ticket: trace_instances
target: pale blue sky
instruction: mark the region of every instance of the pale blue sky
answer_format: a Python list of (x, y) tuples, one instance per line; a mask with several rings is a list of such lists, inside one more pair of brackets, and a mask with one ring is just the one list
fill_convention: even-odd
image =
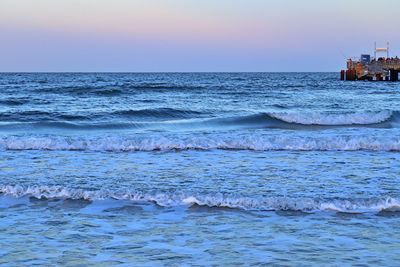
[(373, 1), (369, 0), (318, 0), (282, 0), (276, 1), (262, 0), (179, 0), (36, 0), (0, 0), (0, 71), (129, 71), (137, 72), (158, 71), (337, 71), (344, 66), (346, 56), (357, 56), (361, 53), (371, 53), (376, 39), (382, 46), (391, 41), (392, 53), (400, 54), (400, 36), (397, 22), (400, 1), (390, 0)]

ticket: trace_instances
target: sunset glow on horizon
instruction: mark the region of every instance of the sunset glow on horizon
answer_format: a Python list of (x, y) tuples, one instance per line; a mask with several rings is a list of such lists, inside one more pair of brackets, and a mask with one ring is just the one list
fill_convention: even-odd
[[(400, 37), (396, 34), (397, 8), (385, 9), (384, 19), (380, 19), (373, 1), (346, 1), (342, 0), (314, 1), (297, 1), (291, 0), (277, 1), (245, 0), (229, 1), (186, 1), (168, 0), (132, 1), (124, 0), (108, 1), (104, 0), (64, 1), (39, 0), (35, 1), (13, 0), (3, 0), (0, 4), (0, 33), (3, 40), (0, 44), (2, 56), (0, 71), (319, 71), (337, 71), (342, 65), (345, 56), (357, 56), (361, 53), (371, 53), (374, 40), (384, 44), (390, 40), (393, 53), (400, 54)], [(393, 7), (400, 6), (396, 0), (382, 0), (379, 5)]]

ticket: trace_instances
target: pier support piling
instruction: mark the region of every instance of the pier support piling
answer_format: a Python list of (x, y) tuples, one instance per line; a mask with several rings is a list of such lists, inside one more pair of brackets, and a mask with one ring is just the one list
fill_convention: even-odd
[(390, 70), (390, 81), (396, 82), (399, 81), (399, 70), (392, 70), (394, 69)]
[(350, 70), (346, 70), (346, 81), (355, 81), (356, 79), (356, 71), (352, 69), (348, 69)]
[(340, 77), (340, 78), (343, 82), (345, 79), (345, 70), (341, 70)]

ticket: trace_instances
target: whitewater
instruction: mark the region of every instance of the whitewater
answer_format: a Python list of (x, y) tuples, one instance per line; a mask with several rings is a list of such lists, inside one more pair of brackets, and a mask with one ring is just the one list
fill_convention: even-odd
[(67, 262), (91, 266), (100, 264), (126, 266), (133, 262), (140, 266), (169, 265), (288, 265), (292, 260), (307, 265), (361, 265), (394, 266), (400, 259), (400, 152), (400, 87), (397, 83), (341, 82), (335, 73), (46, 73), (0, 73), (0, 82), (0, 265), (11, 262), (21, 265), (43, 265)]
[(133, 138), (131, 137), (111, 136), (88, 138), (83, 137), (37, 136), (16, 136), (0, 138), (0, 150), (18, 150), (83, 151), (124, 152), (151, 151), (203, 150), (212, 150), (216, 149), (225, 150), (280, 151), (278, 150), (299, 151), (354, 151), (361, 150), (384, 151), (391, 151), (396, 152), (400, 151), (400, 137), (384, 136), (371, 136), (367, 135), (359, 136), (348, 135), (334, 136), (329, 135), (315, 136), (305, 135), (301, 136), (297, 135), (293, 135), (289, 137), (279, 137), (268, 135), (255, 134), (247, 136), (239, 136), (232, 134), (222, 134), (218, 135), (205, 135), (184, 137), (166, 136), (161, 136), (157, 135)]
[(283, 197), (257, 198), (214, 195), (195, 196), (176, 193), (172, 194), (161, 193), (157, 194), (146, 193), (134, 190), (112, 192), (100, 190), (98, 191), (88, 191), (76, 189), (71, 189), (58, 186), (34, 186), (28, 187), (18, 186), (0, 186), (0, 192), (5, 196), (21, 198), (30, 197), (47, 200), (75, 200), (98, 201), (110, 199), (119, 200), (128, 200), (134, 202), (147, 202), (154, 203), (162, 207), (166, 207), (185, 206), (189, 208), (194, 205), (221, 208), (226, 208), (263, 211), (281, 211), (324, 212), (365, 213), (378, 213), (384, 211), (400, 211), (400, 200), (389, 197), (380, 199), (363, 199), (359, 200), (333, 199), (331, 200)]

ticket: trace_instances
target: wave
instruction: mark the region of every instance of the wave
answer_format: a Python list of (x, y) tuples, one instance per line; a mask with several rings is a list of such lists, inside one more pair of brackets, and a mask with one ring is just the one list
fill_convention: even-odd
[(11, 99), (6, 99), (0, 100), (0, 104), (10, 106), (19, 106), (29, 103), (29, 101), (28, 99), (24, 99), (10, 98)]
[(223, 117), (202, 121), (205, 123), (220, 126), (224, 126), (224, 125), (241, 127), (242, 126), (249, 126), (259, 128), (270, 128), (294, 130), (310, 130), (323, 129), (335, 127), (368, 127), (385, 128), (396, 127), (395, 123), (400, 122), (400, 113), (397, 111), (385, 111), (367, 112), (339, 113), (315, 112), (289, 112), (265, 112), (243, 116), (229, 117)]
[(216, 135), (212, 136), (206, 135), (198, 135), (200, 136), (182, 137), (151, 136), (141, 137), (121, 137), (117, 136), (99, 137), (74, 137), (52, 136), (8, 136), (0, 138), (0, 150), (39, 150), (62, 151), (88, 151), (111, 152), (157, 151), (196, 150), (242, 150), (265, 151), (356, 151), (362, 150), (371, 151), (400, 151), (400, 137), (391, 137), (351, 136), (347, 135), (339, 136), (322, 136), (318, 137), (298, 136), (261, 136), (253, 135), (249, 136), (231, 135)]
[[(289, 113), (285, 112), (265, 113), (258, 113), (244, 116), (226, 117), (211, 117), (217, 115), (204, 111), (199, 111), (188, 109), (165, 108), (133, 109), (98, 112), (74, 113), (33, 110), (25, 110), (13, 112), (0, 112), (0, 121), (3, 122), (2, 128), (22, 128), (25, 126), (43, 128), (53, 127), (67, 129), (112, 129), (116, 124), (118, 129), (141, 128), (149, 127), (153, 130), (182, 127), (188, 129), (196, 129), (203, 127), (214, 129), (217, 127), (242, 128), (270, 128), (294, 130), (312, 130), (329, 128), (350, 126), (355, 127), (398, 127), (397, 123), (400, 122), (400, 112), (394, 111), (363, 112), (347, 113)], [(165, 120), (166, 124), (159, 124)], [(5, 122), (12, 123), (9, 125)]]
[(106, 85), (87, 84), (74, 86), (50, 87), (41, 87), (34, 90), (37, 92), (55, 94), (87, 95), (110, 96), (136, 92), (139, 91), (164, 91), (168, 92), (174, 90), (172, 91), (191, 90), (202, 89), (205, 87), (188, 84), (188, 85), (181, 84), (165, 83), (133, 83), (127, 82), (129, 83), (114, 83)]
[(130, 89), (143, 90), (149, 90), (153, 89), (162, 90), (184, 90), (199, 89), (203, 89), (204, 87), (191, 84), (186, 85), (182, 84), (165, 83), (161, 82), (155, 82), (151, 83), (144, 83), (124, 84), (123, 86)]
[(400, 113), (387, 110), (388, 111), (368, 112), (338, 113), (334, 114), (313, 112), (305, 113), (267, 113), (268, 116), (273, 119), (277, 119), (287, 123), (291, 123), (305, 125), (319, 125), (324, 126), (347, 125), (364, 125), (377, 124), (388, 121), (394, 118), (398, 118)]
[[(11, 112), (0, 112), (0, 121), (5, 122), (26, 122), (33, 123), (50, 122), (59, 123), (71, 121), (80, 121), (99, 126), (100, 121), (108, 121), (113, 119), (116, 117), (141, 119), (141, 118), (166, 119), (179, 119), (198, 118), (207, 114), (199, 111), (168, 108), (153, 108), (155, 109), (122, 110), (106, 112), (89, 112), (82, 114), (49, 111), (31, 110)], [(127, 123), (132, 121), (130, 119)]]
[(124, 116), (133, 117), (131, 116), (140, 117), (146, 117), (167, 118), (191, 118), (199, 116), (204, 114), (204, 113), (197, 111), (191, 110), (187, 110), (168, 108), (157, 108), (153, 109), (149, 109), (131, 110), (123, 110), (114, 112), (114, 114)]
[(77, 116), (76, 119), (69, 118), (69, 121), (65, 121), (63, 120), (59, 121), (55, 121), (50, 119), (39, 122), (22, 122), (14, 123), (16, 122), (2, 123), (0, 125), (0, 129), (5, 130), (30, 131), (33, 129), (43, 129), (47, 130), (51, 129), (74, 130), (90, 131), (97, 130), (112, 130), (133, 129), (137, 129), (142, 128), (152, 123), (128, 122), (121, 122), (117, 121), (113, 122), (101, 122), (103, 121), (95, 122), (85, 121), (81, 121), (79, 116)]
[(39, 199), (53, 200), (54, 199), (64, 199), (94, 201), (110, 199), (119, 200), (127, 200), (137, 202), (151, 202), (163, 207), (186, 206), (190, 207), (195, 206), (203, 206), (213, 208), (227, 208), (251, 211), (290, 211), (313, 212), (323, 211), (328, 212), (359, 213), (372, 213), (386, 211), (400, 211), (400, 200), (391, 197), (363, 199), (321, 199), (301, 198), (279, 197), (241, 197), (218, 194), (219, 195), (203, 195), (176, 193), (147, 193), (133, 190), (129, 191), (94, 190), (72, 189), (60, 186), (38, 186), (0, 185), (0, 195), (10, 196), (18, 198), (25, 197), (33, 197)]
[(71, 114), (58, 112), (53, 112), (34, 110), (26, 110), (28, 111), (8, 112), (0, 112), (0, 121), (5, 122), (5, 121), (18, 122), (35, 122), (52, 121), (57, 122), (67, 120), (67, 121), (82, 120), (89, 120), (91, 117), (87, 116), (75, 114)]
[(122, 94), (122, 90), (121, 89), (111, 88), (107, 88), (103, 89), (100, 89), (95, 91), (95, 94), (100, 95), (109, 96), (113, 96), (117, 95)]

